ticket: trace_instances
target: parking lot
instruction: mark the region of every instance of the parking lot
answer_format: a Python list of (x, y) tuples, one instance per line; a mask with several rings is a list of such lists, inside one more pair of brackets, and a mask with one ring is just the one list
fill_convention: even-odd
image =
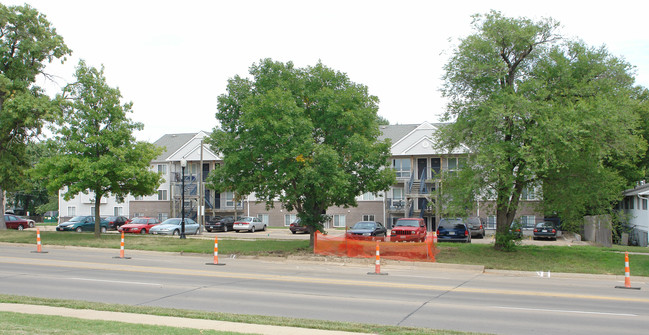
[[(207, 232), (203, 231), (201, 235), (186, 235), (190, 238), (197, 238), (214, 239), (215, 236), (233, 239), (266, 239), (289, 240), (308, 240), (310, 235), (301, 233), (293, 234), (289, 231), (288, 227), (277, 228), (270, 228), (265, 231), (257, 231), (253, 233), (247, 232), (238, 233), (234, 231), (222, 232)], [(558, 246), (579, 245), (589, 245), (589, 242), (579, 241), (574, 234), (564, 232), (556, 241), (546, 240), (533, 240), (530, 231), (530, 235), (525, 234), (520, 245), (537, 245), (541, 246), (554, 245)], [(494, 244), (494, 234), (489, 234), (484, 238), (473, 238), (471, 242), (475, 244)], [(346, 232), (341, 229), (328, 229), (327, 234), (331, 236), (343, 236)], [(43, 231), (55, 231), (55, 226), (46, 226), (36, 225)], [(117, 231), (108, 231), (109, 234), (117, 234)], [(35, 228), (27, 229), (28, 230), (35, 230)]]

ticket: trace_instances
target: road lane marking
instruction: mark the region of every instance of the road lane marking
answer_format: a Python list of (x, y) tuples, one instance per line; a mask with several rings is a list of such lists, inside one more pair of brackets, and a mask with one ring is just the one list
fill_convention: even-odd
[(545, 309), (529, 308), (509, 307), (503, 306), (492, 306), (495, 308), (515, 310), (531, 311), (540, 312), (564, 313), (585, 314), (599, 315), (618, 316), (625, 316), (636, 317), (639, 315), (635, 314), (603, 312), (584, 311), (566, 310)]
[(157, 286), (163, 286), (162, 284), (158, 283), (135, 282), (131, 281), (127, 281), (105, 280), (101, 279), (83, 278), (73, 277), (71, 278), (63, 278), (61, 279), (68, 280), (89, 281), (101, 282), (110, 283), (121, 284), (136, 285)]
[(129, 272), (180, 275), (251, 280), (308, 283), (316, 284), (337, 285), (389, 288), (399, 288), (426, 291), (437, 291), (459, 293), (473, 293), (507, 295), (515, 295), (594, 300), (649, 303), (649, 298), (644, 298), (609, 296), (570, 293), (525, 291), (521, 290), (514, 290), (460, 287), (450, 285), (446, 286), (358, 280), (327, 278), (318, 278), (284, 275), (276, 275), (253, 273), (215, 272), (207, 270), (199, 270), (130, 265), (59, 260), (45, 260), (38, 258), (22, 258), (18, 259), (11, 257), (0, 256), (0, 262), (8, 264), (31, 265), (54, 267), (62, 267), (86, 269)]

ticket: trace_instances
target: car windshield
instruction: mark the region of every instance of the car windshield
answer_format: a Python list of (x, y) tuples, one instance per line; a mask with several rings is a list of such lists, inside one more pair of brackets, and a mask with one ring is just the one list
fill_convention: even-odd
[(358, 222), (351, 228), (354, 229), (374, 229), (375, 225), (373, 222)]
[(439, 228), (442, 229), (450, 230), (457, 229), (463, 229), (465, 228), (464, 224), (461, 219), (448, 219), (446, 220), (442, 220), (439, 225)]
[[(168, 219), (163, 222), (162, 223), (162, 224), (179, 225), (180, 225), (181, 221), (181, 219), (179, 218), (171, 218), (173, 219)], [(186, 222), (188, 221), (187, 219)]]
[(239, 221), (246, 222), (252, 222), (253, 220), (253, 218), (251, 217), (247, 217), (243, 218)]
[(417, 220), (398, 220), (395, 226), (414, 227), (418, 227), (419, 225), (419, 221)]
[(554, 228), (554, 224), (550, 222), (541, 222), (536, 225), (536, 228)]
[(145, 224), (147, 223), (147, 219), (137, 218), (131, 221), (132, 224)]
[(78, 217), (73, 217), (73, 218), (68, 221), (70, 222), (80, 222), (84, 221), (86, 217), (84, 216), (76, 216)]

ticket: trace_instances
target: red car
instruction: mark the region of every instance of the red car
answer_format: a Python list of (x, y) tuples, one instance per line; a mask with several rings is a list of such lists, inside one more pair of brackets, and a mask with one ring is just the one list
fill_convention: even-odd
[(160, 223), (160, 222), (157, 218), (143, 217), (137, 217), (132, 219), (130, 223), (120, 226), (117, 230), (120, 232), (129, 233), (133, 233), (146, 234), (149, 232), (150, 228)]
[(426, 240), (427, 232), (425, 222), (422, 218), (402, 218), (397, 220), (396, 224), (392, 227), (390, 240), (394, 242), (403, 241), (408, 241), (423, 242)]
[(29, 220), (23, 219), (19, 217), (12, 215), (5, 214), (4, 217), (7, 229), (13, 229), (22, 230), (25, 228), (31, 227), (30, 224)]

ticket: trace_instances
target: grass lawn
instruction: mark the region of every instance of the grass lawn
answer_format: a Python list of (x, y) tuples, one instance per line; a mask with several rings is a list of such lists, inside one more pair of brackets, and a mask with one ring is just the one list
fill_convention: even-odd
[(240, 334), (238, 333), (182, 328), (125, 323), (112, 321), (88, 320), (66, 317), (24, 314), (7, 312), (0, 312), (0, 334), (65, 334), (69, 335), (82, 334), (100, 334), (149, 335), (168, 334), (173, 335), (208, 334), (220, 335), (225, 334)]
[[(649, 276), (649, 248), (615, 246), (611, 248), (591, 246), (520, 246), (513, 252), (496, 251), (491, 245), (475, 244), (439, 243), (438, 247), (440, 251), (436, 258), (437, 262), (442, 263), (483, 265), (488, 269), (531, 271), (543, 271), (577, 273), (624, 275), (624, 251), (646, 253), (642, 255), (630, 254), (631, 276)], [(308, 240), (244, 240), (221, 238), (219, 242), (219, 254), (226, 254), (270, 256), (311, 255)], [(214, 245), (213, 240), (207, 239), (194, 239), (190, 238), (182, 240), (176, 237), (129, 234), (125, 239), (126, 249), (155, 251), (212, 254)], [(104, 234), (97, 240), (92, 233), (53, 232), (41, 232), (41, 238), (44, 249), (48, 245), (62, 245), (120, 249), (120, 234)], [(6, 230), (0, 232), (0, 242), (36, 244), (36, 231), (26, 231)]]
[(479, 244), (460, 244), (442, 243), (438, 245), (440, 251), (436, 258), (439, 263), (470, 264), (484, 265), (488, 269), (528, 271), (544, 271), (574, 273), (624, 275), (624, 251), (646, 253), (642, 255), (629, 254), (631, 276), (649, 276), (649, 249), (640, 247), (629, 247), (615, 246), (611, 248), (607, 248), (592, 246), (519, 246), (515, 252), (504, 252), (496, 251), (491, 245)]

